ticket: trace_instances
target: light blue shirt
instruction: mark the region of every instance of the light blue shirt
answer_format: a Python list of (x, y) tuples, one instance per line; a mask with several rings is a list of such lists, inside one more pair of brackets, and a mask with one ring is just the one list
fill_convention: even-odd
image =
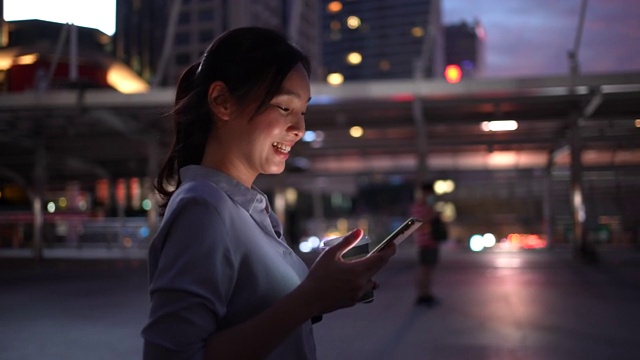
[[(149, 253), (149, 268), (151, 304), (149, 320), (142, 332), (145, 343), (145, 359), (202, 359), (206, 339), (215, 332), (231, 327), (257, 315), (296, 287), (307, 274), (308, 268), (284, 241), (281, 222), (271, 210), (266, 196), (256, 188), (248, 188), (227, 175), (203, 166), (191, 165), (180, 169), (182, 184), (171, 198), (159, 229), (150, 246)], [(310, 320), (295, 330), (267, 359), (316, 359), (315, 346), (311, 324)], [(249, 344), (253, 339), (245, 339)]]

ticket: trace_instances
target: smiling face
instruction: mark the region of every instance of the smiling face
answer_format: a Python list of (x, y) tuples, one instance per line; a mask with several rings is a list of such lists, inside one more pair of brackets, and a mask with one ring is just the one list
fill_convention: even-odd
[(206, 151), (203, 165), (210, 166), (228, 174), (247, 186), (251, 186), (258, 174), (278, 174), (284, 171), (285, 163), (294, 144), (301, 139), (304, 134), (305, 128), (304, 117), (310, 97), (310, 83), (307, 73), (301, 65), (297, 65), (285, 78), (280, 89), (264, 110), (252, 118), (253, 109), (242, 109), (227, 120), (223, 120), (214, 135), (215, 139), (209, 142), (215, 143), (215, 153), (208, 157)]

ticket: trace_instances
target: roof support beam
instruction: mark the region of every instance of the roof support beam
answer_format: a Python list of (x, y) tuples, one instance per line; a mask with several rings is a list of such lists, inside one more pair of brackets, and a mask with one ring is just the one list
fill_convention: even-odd
[(603, 101), (603, 96), (602, 92), (598, 89), (598, 90), (585, 106), (583, 110), (582, 115), (585, 119), (591, 117), (602, 103)]

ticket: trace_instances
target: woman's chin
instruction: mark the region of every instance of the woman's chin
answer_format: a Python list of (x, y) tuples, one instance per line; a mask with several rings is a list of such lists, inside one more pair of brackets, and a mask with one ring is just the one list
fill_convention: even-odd
[(283, 173), (285, 169), (285, 166), (283, 165), (281, 166), (274, 166), (269, 168), (262, 172), (262, 174), (267, 175), (277, 175)]

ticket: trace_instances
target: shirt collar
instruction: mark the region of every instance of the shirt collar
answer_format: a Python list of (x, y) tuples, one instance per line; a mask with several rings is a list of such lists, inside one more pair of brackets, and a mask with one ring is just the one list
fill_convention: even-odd
[(245, 186), (232, 177), (224, 173), (214, 169), (199, 165), (189, 165), (180, 169), (180, 177), (183, 183), (188, 181), (203, 180), (211, 182), (224, 192), (234, 201), (250, 213), (253, 208), (265, 209), (268, 214), (271, 210), (266, 195), (253, 185), (249, 188)]

